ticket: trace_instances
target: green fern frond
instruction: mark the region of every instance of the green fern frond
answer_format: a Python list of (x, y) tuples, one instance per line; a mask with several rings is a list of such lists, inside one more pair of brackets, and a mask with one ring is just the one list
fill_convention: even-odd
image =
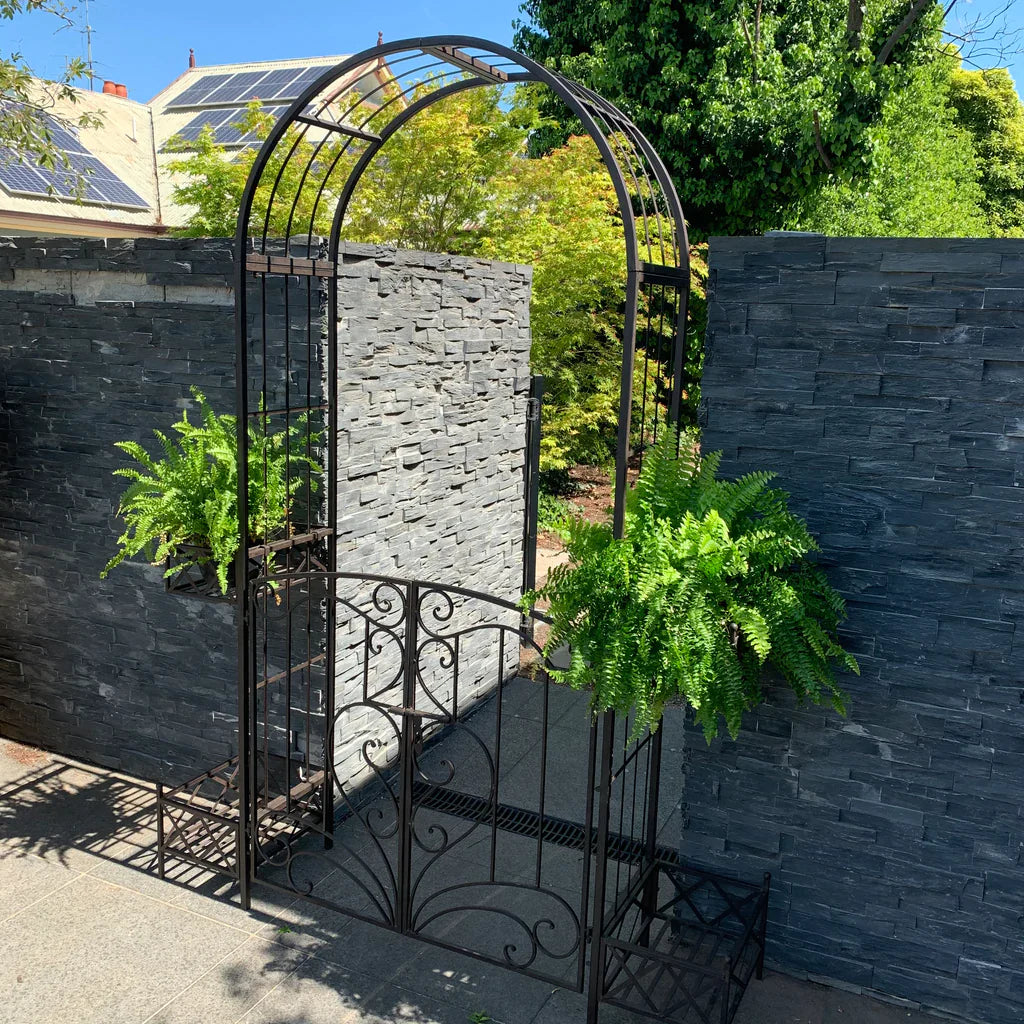
[[(191, 421), (186, 409), (172, 426), (176, 439), (157, 429), (153, 431), (163, 455), (154, 459), (137, 441), (115, 442), (115, 446), (141, 466), (118, 467), (112, 473), (130, 481), (118, 504), (127, 528), (118, 540), (120, 548), (101, 572), (102, 577), (127, 558), (143, 553), (156, 564), (169, 557), (176, 558), (183, 543), (208, 545), (221, 590), (227, 593), (229, 568), (237, 553), (240, 531), (237, 506), (237, 419), (231, 415), (218, 415), (200, 390), (190, 389), (199, 407), (198, 421)], [(307, 489), (316, 491), (321, 468), (317, 459), (321, 438), (304, 414), (286, 423), (283, 430), (267, 431), (260, 422), (248, 425), (249, 517), (246, 533), (249, 544), (269, 540), (284, 532), (293, 502)]]
[(845, 711), (845, 698), (835, 678), (834, 665), (856, 672), (856, 661), (840, 644), (835, 631), (846, 608), (819, 568), (806, 559), (818, 549), (804, 522), (788, 509), (786, 493), (768, 486), (774, 475), (760, 471), (730, 482), (717, 479), (721, 453), (701, 457), (669, 430), (648, 453), (636, 487), (627, 495), (624, 537), (616, 541), (609, 527), (571, 518), (565, 530), (569, 563), (552, 570), (544, 587), (524, 597), (524, 606), (547, 600), (552, 621), (546, 653), (567, 645), (571, 651), (570, 666), (551, 675), (568, 686), (592, 689), (594, 709), (630, 715), (635, 730), (656, 727), (665, 706), (672, 701), (689, 702), (709, 739), (716, 734), (722, 720), (734, 736), (741, 725), (743, 712), (759, 703), (761, 665), (772, 664), (801, 700), (823, 702)]

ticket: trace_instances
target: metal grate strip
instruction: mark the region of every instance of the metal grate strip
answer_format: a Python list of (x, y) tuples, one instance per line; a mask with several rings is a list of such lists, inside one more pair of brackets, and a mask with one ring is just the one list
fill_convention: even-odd
[[(586, 845), (586, 829), (582, 824), (546, 814), (542, 818), (539, 813), (505, 804), (495, 805), (485, 798), (417, 781), (414, 785), (413, 796), (415, 805), (471, 821), (488, 822), (495, 818), (498, 829), (529, 838), (538, 839), (543, 819), (543, 841), (569, 849), (583, 850)], [(644, 852), (644, 844), (642, 840), (616, 833), (608, 833), (607, 855), (620, 862), (633, 865), (641, 862)], [(674, 865), (680, 864), (678, 852), (669, 847), (657, 846), (654, 854), (658, 860)], [(596, 829), (590, 841), (591, 852), (596, 851)]]

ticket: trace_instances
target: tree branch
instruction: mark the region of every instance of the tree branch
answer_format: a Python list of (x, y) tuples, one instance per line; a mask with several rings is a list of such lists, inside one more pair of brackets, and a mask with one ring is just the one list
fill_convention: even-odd
[(921, 16), (926, 9), (934, 4), (934, 0), (915, 0), (910, 9), (882, 47), (876, 59), (878, 66), (887, 64), (895, 47), (899, 41)]
[(752, 59), (752, 69), (751, 82), (756, 85), (758, 81), (758, 50), (760, 39), (760, 27), (762, 0), (758, 0), (755, 13), (755, 33), (752, 39), (748, 24), (744, 14), (740, 12), (740, 24), (750, 50)]
[[(1024, 26), (1016, 18), (1011, 24), (1010, 13), (1014, 7), (1015, 0), (1003, 0), (998, 6), (975, 15), (965, 11), (951, 28), (943, 28), (943, 37), (954, 42), (964, 63), (977, 67), (999, 67), (1013, 62), (1024, 50)], [(945, 15), (949, 14), (957, 1), (953, 0), (946, 8)]]
[(817, 109), (812, 111), (815, 142), (818, 152), (824, 162), (827, 169), (831, 172), (833, 169), (833, 165), (824, 148), (822, 141), (821, 135), (819, 114)]
[(851, 51), (857, 49), (860, 44), (865, 8), (864, 0), (849, 0), (847, 19), (848, 46)]

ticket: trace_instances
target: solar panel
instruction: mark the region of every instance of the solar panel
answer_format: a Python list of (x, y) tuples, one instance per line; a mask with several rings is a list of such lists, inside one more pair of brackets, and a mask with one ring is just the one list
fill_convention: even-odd
[(76, 133), (53, 119), (48, 118), (50, 136), (56, 148), (67, 154), (75, 153), (88, 155), (88, 151)]
[(228, 108), (220, 110), (205, 111), (197, 115), (183, 128), (176, 134), (182, 139), (188, 141), (197, 141), (203, 128), (207, 126), (213, 128), (239, 118), (244, 115), (244, 108)]
[(223, 144), (227, 141), (227, 137), (238, 138), (238, 131), (231, 128), (232, 124), (244, 120), (247, 114), (247, 107), (232, 107), (215, 110), (204, 111), (195, 116), (178, 134), (183, 139), (187, 141), (197, 141), (203, 128), (209, 126), (213, 131), (214, 141)]
[(282, 99), (286, 98), (295, 99), (310, 85), (318, 79), (326, 71), (327, 66), (305, 68), (289, 85), (286, 92), (280, 93), (274, 98)]
[(262, 100), (276, 100), (295, 99), (330, 67), (330, 65), (319, 65), (310, 67), (285, 69), (273, 73), (258, 85), (257, 93)]
[(233, 76), (229, 74), (205, 76), (185, 90), (168, 104), (168, 108), (195, 106), (204, 102), (205, 97), (220, 87)]
[(302, 74), (305, 69), (300, 67), (293, 67), (273, 70), (259, 84), (260, 99), (269, 100), (289, 95), (289, 85)]
[(133, 190), (87, 149), (76, 133), (45, 114), (39, 114), (45, 121), (51, 140), (67, 161), (66, 165), (61, 162), (53, 169), (41, 166), (6, 147), (0, 148), (0, 184), (10, 192), (34, 196), (57, 196), (110, 205), (115, 205), (148, 210), (149, 205)]
[(74, 155), (69, 158), (73, 167), (84, 176), (86, 199), (130, 207), (147, 208), (148, 204), (120, 178), (94, 156), (82, 156)]
[(205, 76), (185, 90), (168, 104), (168, 110), (192, 107), (244, 103), (256, 98), (265, 101), (295, 99), (331, 65), (323, 64), (314, 66), (296, 66), (260, 71)]
[(233, 124), (227, 124), (217, 129), (215, 135), (217, 142), (223, 145), (229, 145), (237, 143), (241, 141), (243, 137), (243, 132)]
[(27, 192), (33, 194), (46, 194), (46, 186), (45, 179), (32, 167), (27, 166), (17, 161), (17, 157), (7, 149), (0, 149), (0, 181), (9, 191), (20, 192)]
[(205, 97), (202, 102), (209, 105), (227, 102), (246, 102), (258, 94), (257, 85), (267, 75), (265, 71), (234, 74), (228, 81)]
[[(204, 127), (211, 127), (213, 134), (213, 140), (219, 145), (234, 145), (256, 141), (256, 134), (243, 132), (235, 126), (245, 120), (248, 113), (248, 107), (231, 107), (199, 112), (184, 128), (177, 133), (180, 138), (189, 142), (197, 141)], [(277, 121), (287, 110), (288, 105), (264, 106), (262, 111)]]
[(113, 204), (128, 207), (137, 207), (146, 205), (137, 194), (126, 184), (117, 177), (111, 175), (100, 180), (91, 179), (89, 185), (96, 188), (103, 193), (108, 201)]

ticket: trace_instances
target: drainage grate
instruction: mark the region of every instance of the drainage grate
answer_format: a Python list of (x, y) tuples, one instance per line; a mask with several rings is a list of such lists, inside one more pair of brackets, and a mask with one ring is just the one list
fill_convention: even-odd
[[(550, 815), (542, 816), (536, 812), (505, 804), (495, 805), (485, 798), (417, 781), (414, 785), (413, 796), (416, 806), (426, 808), (474, 822), (489, 822), (494, 820), (498, 829), (518, 835), (535, 839), (540, 835), (543, 822), (543, 841), (569, 849), (583, 850), (587, 844), (585, 825)], [(638, 864), (643, 857), (644, 845), (641, 840), (616, 833), (608, 833), (607, 856), (623, 863)], [(678, 852), (669, 847), (657, 846), (654, 853), (658, 860), (672, 865), (679, 864)], [(596, 849), (596, 829), (590, 841), (591, 853)]]

